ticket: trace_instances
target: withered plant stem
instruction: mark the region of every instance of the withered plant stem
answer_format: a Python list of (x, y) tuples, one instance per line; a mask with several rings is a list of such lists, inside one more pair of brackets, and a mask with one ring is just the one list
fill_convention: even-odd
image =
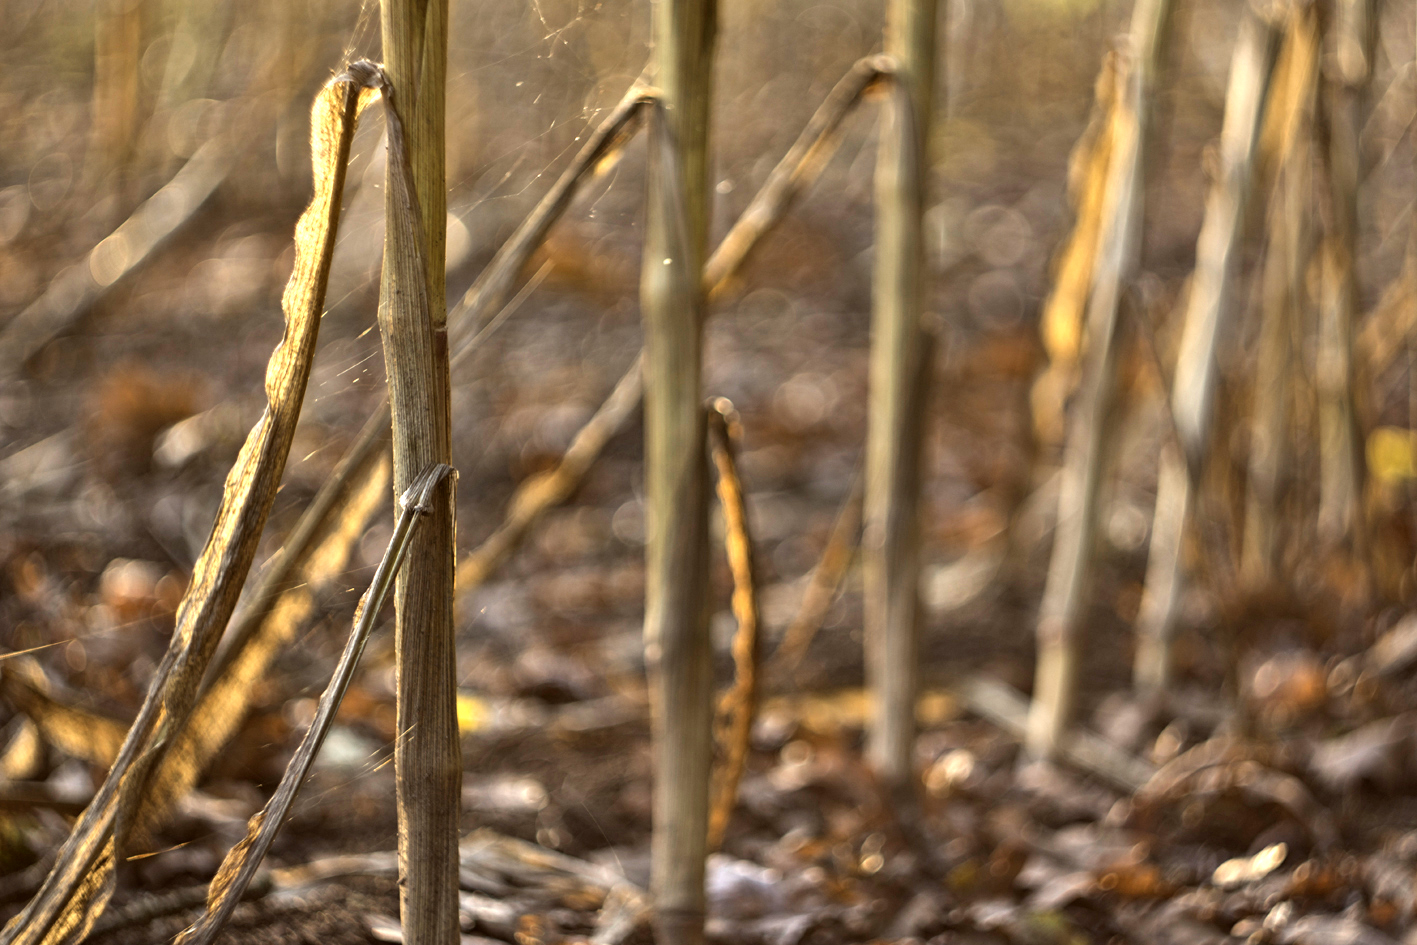
[(1232, 60), (1220, 145), (1220, 170), (1207, 198), (1170, 401), (1179, 445), (1163, 449), (1145, 585), (1138, 621), (1138, 656), (1133, 676), (1145, 690), (1160, 691), (1169, 686), (1171, 667), (1170, 649), (1182, 583), (1181, 547), (1195, 503), (1193, 493), (1210, 436), (1216, 380), (1218, 340), (1228, 321), (1230, 282), (1240, 240), (1266, 97), (1277, 53), (1280, 26), (1246, 3)]
[(876, 174), (876, 234), (872, 300), (872, 330), (862, 546), (865, 588), (866, 674), (875, 705), (866, 748), (872, 768), (889, 790), (898, 794), (912, 785), (919, 628), (919, 489), (923, 412), (917, 393), (925, 336), (921, 321), (926, 297), (925, 260), (922, 226), (928, 164), (927, 157), (935, 66), (936, 0), (888, 0), (884, 50), (894, 61), (893, 95), (882, 123)]
[(170, 646), (154, 675), (145, 699), (104, 782), (74, 828), (38, 893), (0, 934), (3, 945), (71, 945), (83, 939), (113, 892), (115, 867), (145, 803), (150, 775), (161, 763), (190, 718), (204, 674), (238, 599), (280, 482), (309, 379), (338, 225), (341, 193), (363, 81), (345, 73), (328, 83), (311, 111), (315, 196), (297, 223), (295, 264), (282, 301), (286, 332), (271, 358), (266, 375), (267, 409), (251, 431), (226, 480), (222, 505), (178, 611)]
[(707, 174), (712, 63), (717, 24), (717, 0), (661, 0), (653, 6), (654, 57), (651, 71), (661, 97), (651, 118), (647, 168), (646, 227), (641, 272), (641, 302), (645, 339), (645, 454), (647, 505), (645, 639), (655, 757), (651, 882), (657, 941), (664, 945), (698, 945), (703, 941), (705, 865), (712, 735), (712, 655), (708, 633), (707, 470), (701, 387), (703, 326), (706, 298), (701, 285), (708, 223)]
[(1170, 0), (1140, 0), (1133, 8), (1130, 36), (1115, 58), (1116, 94), (1111, 98), (1109, 164), (1100, 201), (1091, 204), (1101, 216), (1092, 227), (1098, 233), (1088, 297), (1080, 389), (1071, 419), (1059, 492), (1057, 523), (1048, 575), (1037, 623), (1038, 659), (1026, 746), (1034, 757), (1055, 757), (1073, 713), (1083, 618), (1089, 599), (1089, 582), (1098, 521), (1101, 486), (1111, 439), (1121, 300), (1139, 260), (1143, 207), (1145, 151), (1152, 99), (1170, 11)]
[(293, 803), (318, 754), (348, 688), (365, 647), (419, 525), (431, 510), (431, 498), (438, 484), (453, 471), (441, 463), (423, 471), (400, 498), (395, 531), (368, 587), (357, 606), (347, 643), (329, 683), (319, 701), (315, 716), (285, 771), (275, 793), (261, 810), (249, 819), (247, 835), (230, 850), (210, 885), (205, 913), (176, 939), (175, 945), (207, 945), (214, 941), (252, 881), (275, 835), (289, 815)]
[(1308, 305), (1305, 278), (1312, 250), (1312, 137), (1320, 42), (1317, 6), (1311, 5), (1292, 16), (1275, 76), (1263, 142), (1274, 178), (1267, 217), (1268, 237), (1260, 278), (1261, 326), (1255, 367), (1240, 573), (1245, 587), (1258, 590), (1273, 584), (1280, 572), (1282, 519), (1280, 508), (1292, 455), (1289, 441), (1290, 403), (1295, 395), (1292, 373), (1296, 368), (1295, 332), (1309, 320), (1304, 313)]
[(1364, 175), (1361, 132), (1365, 117), (1376, 39), (1376, 3), (1372, 0), (1337, 0), (1331, 25), (1335, 54), (1326, 60), (1321, 114), (1327, 138), (1323, 150), (1327, 202), (1326, 231), (1321, 250), (1322, 280), (1316, 377), (1319, 399), (1321, 477), (1320, 481), (1319, 536), (1327, 545), (1340, 546), (1361, 560), (1367, 550), (1362, 500), (1365, 480), (1364, 443), (1356, 404), (1357, 372), (1354, 357), (1354, 332), (1360, 300), (1356, 266), (1358, 251), (1358, 191)]
[[(380, 290), (379, 313), (392, 418), (394, 495), (401, 495), (424, 468), (451, 463), (450, 373), (444, 278), (446, 219), (445, 144), (445, 98), (448, 0), (381, 0), (381, 32), (385, 67), (395, 100), (388, 114), (390, 151), (386, 179), (384, 262)], [(408, 945), (455, 945), (459, 942), (457, 841), (460, 827), (461, 756), (457, 724), (453, 594), (456, 531), (453, 476), (437, 488), (426, 525), (414, 539), (396, 588), (397, 713), (395, 750), (401, 918)], [(399, 147), (396, 117), (402, 120), (403, 149)]]

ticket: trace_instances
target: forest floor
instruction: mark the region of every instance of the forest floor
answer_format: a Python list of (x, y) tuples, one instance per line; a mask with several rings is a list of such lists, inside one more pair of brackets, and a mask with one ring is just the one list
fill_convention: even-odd
[[(1200, 593), (1189, 602), (1177, 698), (1159, 708), (1129, 698), (1130, 624), (1138, 600), (1143, 544), (1133, 525), (1146, 489), (1122, 486), (1088, 624), (1082, 719), (1126, 764), (1025, 764), (999, 695), (1026, 692), (1032, 668), (1032, 625), (1048, 549), (1048, 476), (1029, 479), (1017, 409), (1037, 348), (1022, 328), (968, 336), (940, 357), (932, 435), (925, 681), (917, 759), (922, 778), (920, 811), (902, 820), (863, 766), (860, 606), (854, 571), (796, 673), (772, 672), (726, 844), (709, 862), (710, 936), (719, 943), (954, 942), (1410, 942), (1417, 871), (1414, 625), (1393, 612), (1345, 625), (1341, 609), (1293, 597), (1227, 617)], [(637, 423), (619, 434), (569, 506), (553, 511), (497, 577), (464, 602), (459, 628), (460, 717), (464, 724), (464, 920), (469, 942), (647, 941), (637, 914), (648, 875), (650, 754), (639, 630), (642, 540)], [(125, 357), (90, 379), (82, 357), (52, 359), (48, 377), (32, 383), (34, 430), (68, 406), (78, 416), (38, 442), (52, 444), (43, 482), (10, 480), (26, 501), (10, 507), (0, 551), (7, 588), (0, 606), (12, 650), (32, 648), (56, 700), (119, 720), (132, 711), (171, 630), (174, 606), (241, 432), (237, 423), (173, 464), (163, 459), (167, 423), (248, 387), (221, 375), (254, 373), (262, 338), (217, 353), (207, 373), (158, 367), (165, 346), (115, 320), (61, 346)], [(742, 466), (759, 555), (768, 652), (789, 619), (854, 476), (866, 379), (864, 316), (824, 310), (763, 289), (713, 322), (708, 389), (734, 399), (747, 430)], [(316, 943), (396, 939), (390, 630), (376, 637), (312, 777), (270, 856), (258, 897), (238, 910), (228, 941)], [(124, 867), (119, 893), (94, 942), (163, 942), (191, 920), (205, 881), (279, 776), (341, 644), (353, 602), (381, 552), (387, 524), (361, 543), (345, 585), (261, 685), (245, 723), (177, 817)], [(466, 548), (496, 523), (513, 484), (553, 457), (634, 355), (635, 324), (623, 305), (587, 332), (585, 297), (563, 286), (517, 315), (483, 353), (485, 388), (467, 398), (492, 407), (462, 444), (461, 520)], [(13, 910), (67, 827), (61, 811), (95, 790), (102, 768), (52, 746), (27, 756), (22, 713), (7, 724), (10, 784), (41, 785), (50, 810), (7, 802), (4, 892)], [(309, 435), (334, 441), (304, 459), (298, 443), (275, 528), (300, 509), (356, 424), (339, 416)], [(1252, 734), (1235, 735), (1224, 668), (1222, 626), (1244, 631), (1242, 677)], [(377, 362), (336, 335), (322, 355), (331, 378)], [(727, 570), (717, 561), (715, 638), (728, 677)], [(1012, 555), (998, 551), (1012, 500), (1019, 506)], [(359, 400), (347, 378), (330, 396)]]

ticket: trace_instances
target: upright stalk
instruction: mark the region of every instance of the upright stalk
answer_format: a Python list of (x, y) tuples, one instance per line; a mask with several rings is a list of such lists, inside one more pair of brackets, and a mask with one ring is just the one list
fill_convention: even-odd
[(1057, 525), (1048, 577), (1037, 626), (1039, 654), (1034, 698), (1029, 717), (1028, 750), (1037, 757), (1054, 756), (1073, 713), (1080, 643), (1080, 623), (1087, 603), (1089, 575), (1099, 513), (1099, 488), (1106, 457), (1115, 384), (1118, 312), (1121, 295), (1136, 268), (1139, 252), (1144, 174), (1144, 150), (1152, 97), (1170, 0), (1139, 0), (1134, 7), (1128, 47), (1119, 57), (1118, 75), (1126, 90), (1116, 96), (1112, 115), (1110, 161), (1101, 209), (1102, 219), (1089, 299), (1081, 389), (1071, 424), (1060, 490)]
[[(417, 206), (400, 206), (392, 151), (386, 187), (386, 237), (379, 311), (392, 415), (395, 496), (402, 494), (429, 464), (451, 462), (450, 392), (444, 275), (445, 217), (444, 120), (447, 49), (447, 0), (382, 0), (381, 21), (385, 65), (403, 125)], [(442, 482), (432, 500), (430, 517), (411, 547), (396, 588), (397, 715), (396, 768), (401, 909), (405, 941), (413, 945), (455, 945), (460, 939), (458, 916), (458, 845), (461, 764), (456, 715), (453, 597), (455, 515), (451, 478)]]
[(1262, 275), (1260, 339), (1255, 371), (1241, 565), (1243, 583), (1257, 589), (1270, 584), (1279, 572), (1281, 522), (1279, 508), (1290, 458), (1288, 427), (1295, 354), (1294, 337), (1306, 299), (1304, 279), (1311, 250), (1310, 221), (1312, 116), (1319, 53), (1318, 10), (1312, 6), (1294, 15), (1277, 72), (1267, 122), (1275, 178), (1268, 217), (1269, 233)]
[(1279, 25), (1257, 11), (1254, 2), (1246, 2), (1229, 78), (1220, 146), (1220, 168), (1207, 199), (1184, 324), (1172, 394), (1172, 407), (1177, 434), (1186, 460), (1193, 472), (1199, 467), (1209, 436), (1218, 368), (1217, 343), (1228, 312), (1228, 292), (1249, 193), (1260, 124), (1279, 40)]
[(1239, 243), (1267, 92), (1277, 53), (1280, 26), (1246, 3), (1231, 66), (1220, 145), (1220, 169), (1208, 195), (1197, 251), (1172, 393), (1172, 408), (1179, 448), (1163, 449), (1146, 582), (1138, 625), (1139, 638), (1134, 676), (1142, 691), (1158, 693), (1170, 684), (1170, 650), (1181, 586), (1181, 546), (1194, 503), (1192, 494), (1209, 438), (1217, 369), (1216, 346), (1226, 319), (1233, 262)]
[(932, 101), (937, 0), (888, 0), (884, 50), (896, 63), (896, 93), (883, 118), (876, 176), (876, 236), (862, 552), (865, 584), (866, 673), (875, 706), (868, 742), (869, 761), (886, 788), (899, 793), (912, 783), (919, 634), (919, 471), (924, 418), (915, 397), (923, 337), (924, 267), (922, 220), (928, 164), (925, 158)]
[(1353, 336), (1358, 304), (1358, 288), (1355, 269), (1358, 228), (1357, 194), (1362, 178), (1361, 132), (1376, 36), (1376, 13), (1374, 0), (1337, 0), (1333, 25), (1334, 54), (1326, 64), (1324, 110), (1327, 138), (1327, 231), (1322, 248), (1322, 283), (1318, 358), (1316, 376), (1319, 398), (1321, 474), (1319, 537), (1331, 544), (1343, 543), (1360, 555), (1365, 547), (1361, 516), (1364, 469), (1363, 442), (1354, 405), (1355, 387)]
[(650, 527), (647, 534), (645, 639), (655, 746), (651, 892), (655, 903), (656, 939), (663, 945), (697, 945), (703, 940), (705, 864), (712, 746), (712, 674), (706, 593), (708, 562), (706, 430), (701, 398), (702, 339), (705, 299), (701, 278), (707, 243), (707, 172), (712, 55), (716, 29), (716, 0), (660, 0), (654, 6), (654, 80), (662, 95), (650, 121), (646, 228), (641, 279), (641, 300), (646, 342), (645, 384), (646, 474)]

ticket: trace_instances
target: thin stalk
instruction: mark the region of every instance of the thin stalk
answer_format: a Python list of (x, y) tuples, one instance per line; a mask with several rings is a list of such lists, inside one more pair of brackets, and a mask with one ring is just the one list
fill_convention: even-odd
[(1209, 437), (1217, 369), (1216, 347), (1228, 310), (1227, 303), (1234, 258), (1238, 248), (1267, 91), (1276, 58), (1280, 28), (1246, 4), (1232, 62), (1220, 146), (1220, 172), (1210, 191), (1197, 245), (1196, 264), (1188, 300), (1171, 401), (1179, 449), (1163, 449), (1146, 582), (1138, 625), (1139, 639), (1134, 676), (1142, 690), (1157, 693), (1169, 687), (1171, 668), (1170, 651), (1181, 587), (1181, 550), (1194, 500), (1193, 492)]
[(1140, 694), (1157, 695), (1169, 689), (1173, 673), (1172, 644), (1181, 590), (1183, 586), (1182, 551), (1186, 530), (1190, 521), (1193, 497), (1187, 467), (1178, 447), (1172, 442), (1163, 447), (1160, 459), (1156, 500), (1143, 596), (1137, 620), (1137, 646), (1133, 670), (1133, 684)]
[(1261, 588), (1274, 581), (1280, 561), (1279, 510), (1290, 454), (1288, 438), (1289, 406), (1292, 395), (1290, 375), (1295, 363), (1294, 336), (1306, 298), (1303, 282), (1310, 254), (1311, 133), (1319, 49), (1317, 9), (1312, 6), (1293, 17), (1277, 74), (1268, 123), (1275, 130), (1273, 146), (1276, 176), (1269, 214), (1269, 235), (1261, 280), (1261, 325), (1255, 375), (1240, 573), (1247, 587)]
[(866, 752), (877, 775), (892, 793), (906, 792), (912, 784), (919, 636), (919, 486), (923, 414), (916, 394), (924, 344), (922, 313), (926, 293), (922, 222), (928, 166), (926, 158), (935, 70), (936, 0), (888, 0), (884, 51), (896, 61), (894, 93), (882, 126), (876, 176), (876, 235), (862, 549), (864, 570), (867, 683), (875, 702)]
[(737, 272), (764, 234), (777, 224), (795, 199), (819, 174), (836, 150), (839, 125), (859, 101), (864, 91), (880, 78), (891, 73), (893, 65), (889, 57), (877, 55), (858, 60), (838, 82), (814, 113), (802, 132), (706, 263), (703, 278), (710, 298), (716, 298), (729, 287), (733, 274)]
[[(451, 463), (450, 376), (444, 277), (446, 199), (444, 126), (447, 53), (447, 0), (382, 0), (381, 27), (385, 65), (397, 109), (389, 109), (390, 158), (386, 178), (386, 230), (379, 310), (391, 407), (395, 496), (403, 494), (427, 466)], [(395, 745), (401, 916), (406, 940), (413, 945), (455, 945), (459, 941), (457, 837), (460, 824), (461, 757), (456, 715), (453, 580), (456, 523), (452, 478), (439, 485), (428, 521), (414, 541), (396, 588), (397, 739)], [(398, 137), (395, 118), (401, 119), (405, 148), (395, 154)]]
[(623, 376), (607, 399), (575, 437), (557, 466), (522, 483), (510, 503), (503, 523), (476, 548), (459, 562), (456, 573), (457, 594), (460, 598), (481, 585), (509, 556), (546, 510), (565, 501), (572, 495), (605, 446), (637, 409), (643, 392), (641, 367), (642, 359), (638, 357), (630, 370)]
[(570, 206), (584, 180), (592, 175), (596, 166), (624, 145), (634, 133), (644, 107), (654, 102), (654, 92), (637, 81), (607, 117), (595, 129), (570, 165), (501, 247), (450, 313), (448, 319), (453, 331), (453, 349), (460, 351), (465, 347), (465, 341), (481, 328), (490, 313), (497, 309), (510, 293), (518, 277), (544, 240), (551, 228)]
[(1360, 138), (1367, 102), (1376, 34), (1376, 12), (1373, 0), (1339, 0), (1332, 25), (1336, 52), (1325, 69), (1324, 122), (1326, 126), (1327, 231), (1322, 247), (1322, 281), (1316, 378), (1319, 397), (1321, 479), (1318, 526), (1321, 539), (1330, 544), (1341, 544), (1361, 556), (1366, 548), (1362, 517), (1362, 496), (1365, 474), (1363, 441), (1355, 405), (1354, 327), (1359, 302), (1356, 269), (1358, 227), (1357, 193), (1363, 177)]
[(1279, 28), (1247, 2), (1231, 67), (1220, 145), (1220, 169), (1207, 200), (1181, 340), (1172, 395), (1172, 408), (1176, 429), (1187, 463), (1193, 472), (1199, 469), (1210, 433), (1218, 369), (1217, 344), (1229, 312), (1228, 298), (1234, 258), (1238, 250), (1266, 96), (1277, 53)]
[(696, 945), (703, 941), (705, 865), (712, 737), (712, 669), (705, 588), (708, 563), (708, 492), (704, 413), (701, 406), (702, 332), (706, 302), (702, 284), (708, 220), (707, 173), (712, 56), (717, 24), (717, 0), (662, 0), (653, 6), (654, 79), (661, 92), (660, 105), (651, 116), (641, 297), (646, 343), (645, 376), (646, 481), (648, 500), (645, 637), (655, 749), (651, 891), (655, 905), (656, 939), (664, 945)]
[(1169, 0), (1141, 0), (1134, 6), (1128, 48), (1119, 56), (1118, 79), (1127, 89), (1114, 98), (1106, 189), (1099, 207), (1102, 217), (1090, 292), (1082, 385), (1073, 417), (1061, 483), (1054, 545), (1037, 627), (1039, 657), (1026, 746), (1035, 757), (1055, 757), (1074, 711), (1082, 617), (1085, 612), (1098, 517), (1100, 484), (1107, 457), (1115, 391), (1117, 335), (1121, 294), (1136, 270), (1140, 247), (1146, 135), (1170, 5)]

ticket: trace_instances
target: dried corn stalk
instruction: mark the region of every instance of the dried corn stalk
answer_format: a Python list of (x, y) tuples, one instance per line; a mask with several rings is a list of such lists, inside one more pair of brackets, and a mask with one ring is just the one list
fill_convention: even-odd
[(1261, 328), (1255, 374), (1241, 567), (1242, 577), (1250, 587), (1260, 587), (1272, 581), (1279, 565), (1279, 510), (1289, 458), (1288, 429), (1296, 355), (1294, 337), (1302, 321), (1299, 316), (1307, 301), (1304, 282), (1311, 250), (1311, 138), (1319, 53), (1317, 10), (1311, 6), (1292, 17), (1271, 95), (1261, 147), (1274, 171), (1275, 181), (1268, 217), (1269, 235), (1261, 280)]
[(1265, 102), (1278, 48), (1279, 25), (1247, 2), (1232, 62), (1220, 144), (1220, 170), (1208, 196), (1188, 299), (1171, 404), (1180, 449), (1168, 445), (1162, 452), (1146, 582), (1138, 622), (1139, 639), (1133, 677), (1144, 692), (1166, 689), (1170, 679), (1170, 648), (1180, 591), (1182, 541), (1194, 506), (1193, 480), (1203, 460), (1210, 432), (1217, 369), (1217, 343), (1229, 312), (1229, 292), (1234, 258), (1239, 244)]
[(1108, 142), (1107, 174), (1096, 209), (1100, 222), (1087, 297), (1087, 328), (1081, 385), (1069, 433), (1059, 493), (1058, 518), (1047, 581), (1038, 619), (1038, 662), (1026, 746), (1032, 754), (1042, 758), (1056, 755), (1073, 711), (1079, 657), (1081, 621), (1088, 601), (1088, 587), (1098, 519), (1100, 486), (1108, 452), (1115, 386), (1117, 335), (1121, 296), (1136, 269), (1140, 251), (1146, 139), (1153, 93), (1170, 9), (1169, 0), (1141, 0), (1134, 6), (1128, 48), (1111, 57), (1103, 69), (1124, 92), (1114, 95), (1105, 136)]
[(889, 111), (882, 123), (876, 172), (876, 234), (872, 294), (872, 331), (862, 544), (867, 680), (876, 705), (866, 752), (876, 773), (892, 792), (907, 798), (913, 775), (919, 632), (919, 484), (924, 423), (923, 379), (929, 377), (928, 339), (921, 321), (928, 296), (921, 220), (925, 203), (935, 64), (936, 0), (889, 0), (886, 17), (885, 51), (895, 62)]
[(1048, 367), (1032, 386), (1030, 403), (1035, 435), (1042, 444), (1062, 444), (1065, 434), (1065, 405), (1077, 384), (1087, 303), (1093, 284), (1092, 273), (1104, 225), (1107, 187), (1112, 165), (1113, 140), (1119, 105), (1125, 98), (1125, 79), (1117, 74), (1118, 56), (1108, 55), (1094, 85), (1095, 102), (1089, 123), (1070, 155), (1067, 174), (1069, 201), (1075, 211), (1075, 225), (1054, 263), (1053, 288), (1046, 299), (1040, 319), (1043, 344), (1049, 358)]
[(1327, 149), (1323, 151), (1327, 188), (1327, 231), (1321, 247), (1322, 277), (1316, 381), (1319, 395), (1320, 447), (1320, 503), (1318, 523), (1320, 538), (1329, 544), (1341, 544), (1360, 557), (1365, 553), (1367, 544), (1362, 521), (1362, 496), (1365, 478), (1363, 441), (1355, 400), (1357, 393), (1357, 373), (1353, 356), (1354, 334), (1358, 305), (1356, 266), (1359, 223), (1357, 200), (1363, 173), (1360, 134), (1365, 115), (1376, 36), (1376, 4), (1371, 0), (1338, 0), (1332, 26), (1335, 53), (1326, 64), (1322, 117), (1326, 126)]

